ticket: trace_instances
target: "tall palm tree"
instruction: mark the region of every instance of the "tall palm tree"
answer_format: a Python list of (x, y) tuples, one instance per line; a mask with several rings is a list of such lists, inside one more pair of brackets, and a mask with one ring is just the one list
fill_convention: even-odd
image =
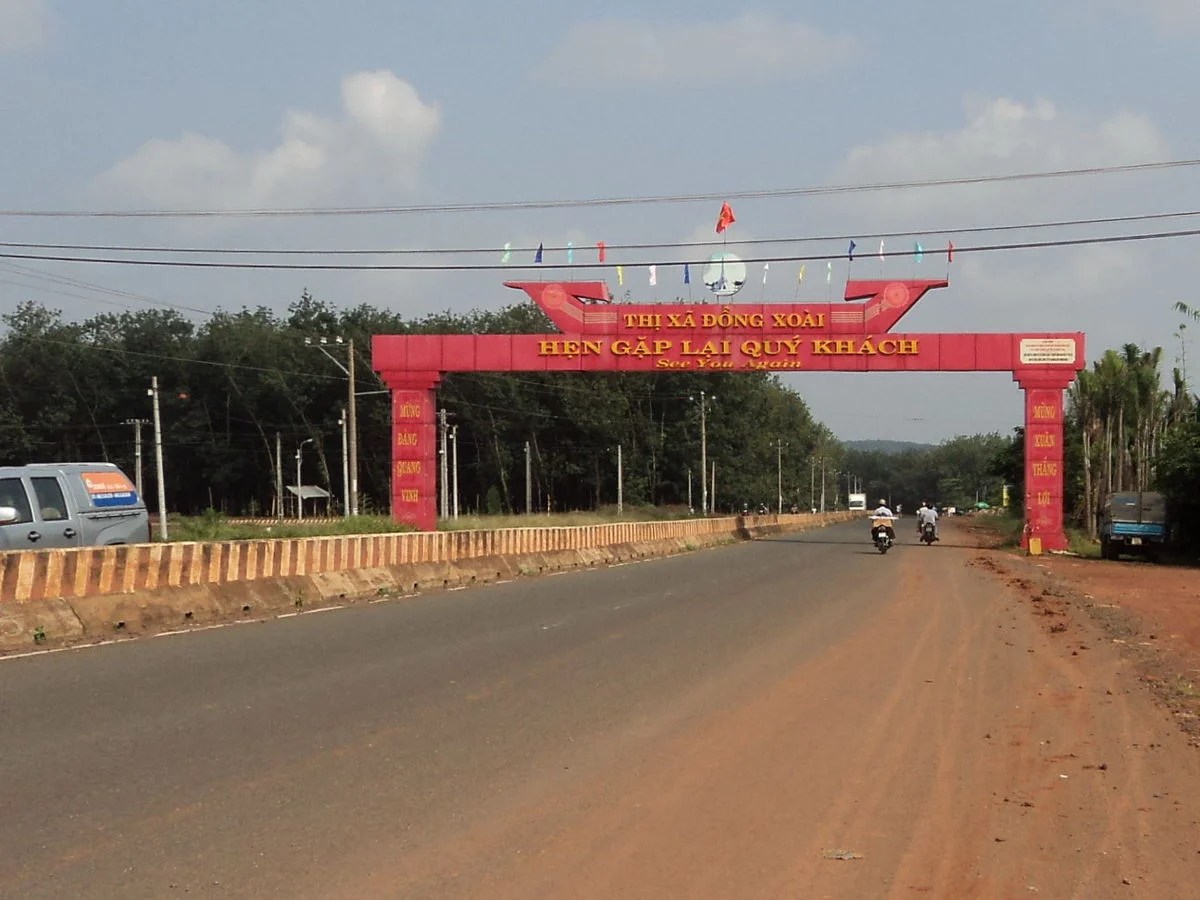
[(1083, 450), (1084, 508), (1084, 521), (1089, 537), (1095, 539), (1097, 530), (1096, 519), (1098, 480), (1094, 478), (1094, 442), (1100, 428), (1099, 408), (1099, 380), (1095, 371), (1083, 370), (1069, 391), (1069, 403), (1073, 424), (1080, 429)]
[(1169, 429), (1186, 420), (1190, 419), (1195, 409), (1195, 403), (1187, 389), (1185, 373), (1177, 366), (1172, 372), (1172, 389), (1170, 393), (1169, 404), (1164, 425), (1165, 429)]
[[(1120, 491), (1129, 488), (1136, 489), (1137, 481), (1138, 451), (1142, 412), (1139, 385), (1144, 364), (1142, 350), (1136, 343), (1126, 343), (1122, 349), (1124, 367), (1121, 388), (1121, 399), (1118, 415), (1118, 428), (1117, 433), (1119, 438), (1118, 479), (1116, 490)], [(1128, 421), (1130, 428), (1125, 427)]]
[(1114, 450), (1119, 450), (1120, 440), (1118, 426), (1123, 426), (1123, 411), (1125, 391), (1125, 360), (1115, 350), (1109, 349), (1093, 366), (1096, 378), (1098, 415), (1102, 424), (1104, 449), (1104, 485), (1102, 496), (1106, 497), (1118, 488), (1119, 481), (1114, 478), (1114, 472), (1119, 477), (1119, 462), (1114, 466)]
[(1141, 354), (1133, 374), (1138, 421), (1137, 434), (1137, 458), (1136, 483), (1139, 490), (1148, 490), (1153, 467), (1153, 459), (1165, 414), (1167, 394), (1162, 390), (1160, 366), (1163, 352), (1162, 347), (1156, 347)]

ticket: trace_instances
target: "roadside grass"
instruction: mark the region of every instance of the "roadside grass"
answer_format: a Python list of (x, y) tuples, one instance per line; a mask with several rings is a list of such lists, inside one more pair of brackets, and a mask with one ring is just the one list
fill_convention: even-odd
[(231, 522), (223, 515), (211, 511), (203, 515), (191, 517), (173, 516), (169, 519), (169, 535), (172, 542), (198, 541), (203, 542), (368, 534), (394, 533), (413, 530), (410, 526), (398, 523), (385, 516), (361, 516), (329, 521), (299, 522), (295, 520), (284, 520), (267, 524), (258, 524)]
[(1171, 687), (1174, 692), (1183, 697), (1193, 700), (1200, 699), (1200, 689), (1195, 680), (1187, 676), (1181, 675), (1177, 675), (1171, 683)]
[(617, 513), (615, 506), (602, 507), (595, 511), (580, 511), (560, 513), (537, 513), (513, 515), (465, 515), (456, 520), (444, 519), (439, 521), (439, 531), (480, 530), (534, 527), (564, 527), (631, 522), (660, 521), (693, 518), (686, 507), (630, 506), (626, 505), (621, 515)]
[[(1014, 549), (1019, 547), (1024, 522), (1023, 518), (1012, 515), (999, 515), (997, 516), (976, 516), (972, 522), (972, 528), (981, 531), (986, 531), (996, 536), (999, 548)], [(1100, 559), (1099, 543), (1091, 540), (1083, 530), (1074, 528), (1066, 528), (1069, 552), (1084, 558), (1093, 559)]]
[(1097, 559), (1101, 558), (1099, 541), (1091, 539), (1083, 529), (1069, 528), (1066, 531), (1069, 544), (1068, 549), (1082, 558)]
[[(273, 522), (251, 523), (232, 521), (224, 515), (211, 510), (201, 516), (171, 516), (169, 522), (169, 539), (173, 542), (201, 542), (394, 533), (412, 531), (411, 526), (396, 522), (387, 516), (363, 516), (306, 522), (288, 519)], [(630, 522), (660, 521), (692, 517), (686, 507), (640, 507), (626, 506), (621, 515), (614, 506), (594, 511), (524, 515), (462, 516), (458, 519), (439, 520), (438, 527), (441, 531), (486, 530), (535, 527), (562, 527)]]
[(1000, 548), (1014, 548), (1019, 545), (1023, 524), (1023, 519), (1014, 515), (1004, 514), (1000, 515), (975, 515), (968, 519), (971, 530), (990, 533), (994, 536)]

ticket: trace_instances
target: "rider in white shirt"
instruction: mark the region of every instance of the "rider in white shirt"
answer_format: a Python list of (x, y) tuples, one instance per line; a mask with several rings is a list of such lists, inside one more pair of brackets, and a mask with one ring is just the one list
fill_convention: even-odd
[(935, 540), (940, 540), (938, 524), (938, 514), (935, 508), (923, 501), (917, 513), (917, 521), (918, 535), (920, 535), (926, 522), (933, 524), (935, 529)]
[[(880, 499), (878, 508), (872, 514), (872, 520), (884, 518), (889, 519), (894, 519), (895, 515), (887, 505), (885, 499)], [(890, 522), (886, 524), (889, 534), (894, 541), (895, 538), (895, 532)], [(872, 521), (872, 534), (876, 523)]]

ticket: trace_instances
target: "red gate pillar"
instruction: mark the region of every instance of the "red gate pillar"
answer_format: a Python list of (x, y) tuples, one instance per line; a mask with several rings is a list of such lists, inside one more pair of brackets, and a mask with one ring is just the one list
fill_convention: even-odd
[(1075, 376), (1075, 372), (1017, 372), (1014, 377), (1025, 391), (1025, 525), (1022, 536), (1021, 547), (1028, 549), (1030, 538), (1039, 538), (1043, 550), (1065, 550), (1069, 546), (1064, 529), (1064, 391)]
[(436, 485), (437, 461), (437, 438), (435, 418), (437, 376), (419, 378), (391, 376), (385, 373), (386, 380), (392, 391), (392, 434), (391, 511), (393, 519), (410, 524), (422, 531), (434, 531), (437, 527)]

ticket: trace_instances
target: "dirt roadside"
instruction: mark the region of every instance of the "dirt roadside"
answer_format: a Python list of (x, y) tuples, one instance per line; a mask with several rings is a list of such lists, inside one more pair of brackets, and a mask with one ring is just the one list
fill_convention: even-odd
[(999, 549), (999, 539), (987, 523), (967, 523), (960, 528), (989, 552), (976, 557), (975, 564), (994, 573), (1028, 598), (1031, 612), (1045, 619), (1045, 630), (1074, 642), (1084, 616), (1133, 664), (1135, 674), (1167, 708), (1193, 747), (1200, 748), (1200, 571), (1193, 568), (1149, 563), (1144, 561), (1108, 561), (1056, 555), (1032, 557)]

